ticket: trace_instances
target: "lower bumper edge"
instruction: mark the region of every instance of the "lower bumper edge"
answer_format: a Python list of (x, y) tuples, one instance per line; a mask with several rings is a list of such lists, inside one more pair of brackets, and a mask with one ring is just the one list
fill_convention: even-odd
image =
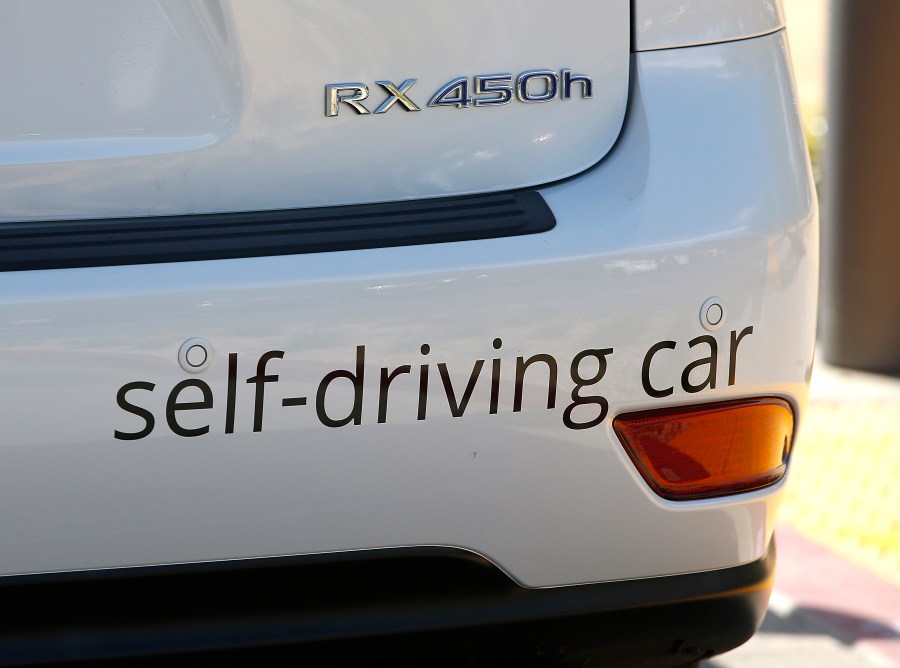
[(763, 619), (770, 591), (776, 553), (772, 544), (766, 556), (757, 562), (729, 569), (657, 578), (542, 589), (523, 589), (487, 560), (469, 552), (448, 548), (408, 548), (215, 564), (10, 578), (0, 584), (8, 619), (0, 636), (0, 662), (7, 664), (127, 658), (146, 660), (198, 652), (276, 661), (302, 658), (305, 665), (341, 665), (345, 662), (420, 658), (424, 665), (456, 665), (477, 655), (480, 664), (500, 661), (501, 665), (590, 665), (593, 659), (608, 665), (680, 665), (736, 647), (752, 636)]

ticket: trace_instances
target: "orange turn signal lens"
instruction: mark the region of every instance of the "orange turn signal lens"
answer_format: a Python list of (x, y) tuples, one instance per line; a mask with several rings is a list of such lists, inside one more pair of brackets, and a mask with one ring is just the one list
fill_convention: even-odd
[(763, 488), (780, 480), (785, 473), (793, 436), (793, 411), (788, 403), (780, 399), (767, 397), (623, 414), (614, 419), (613, 426), (627, 453), (644, 479), (658, 495), (671, 500), (688, 500), (727, 495)]

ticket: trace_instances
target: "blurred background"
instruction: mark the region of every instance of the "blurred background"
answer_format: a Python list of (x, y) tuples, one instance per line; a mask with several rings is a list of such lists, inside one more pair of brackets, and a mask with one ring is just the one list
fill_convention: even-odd
[(773, 597), (761, 633), (741, 648), (701, 665), (728, 668), (759, 666), (900, 666), (900, 249), (900, 11), (900, 0), (783, 0), (798, 94), (819, 197), (822, 228), (822, 264), (818, 345), (809, 405), (802, 419), (777, 532), (778, 564)]

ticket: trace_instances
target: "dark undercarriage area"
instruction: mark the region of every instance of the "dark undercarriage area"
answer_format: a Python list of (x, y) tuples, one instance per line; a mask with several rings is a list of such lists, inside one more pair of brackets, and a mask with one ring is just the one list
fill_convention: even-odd
[(407, 548), (203, 564), (11, 577), (0, 580), (4, 623), (0, 632), (0, 664), (9, 665), (83, 661), (152, 666), (178, 658), (311, 666), (680, 666), (729, 650), (747, 640), (759, 626), (766, 609), (775, 558), (772, 546), (761, 561), (732, 569), (648, 579), (541, 589), (522, 588), (486, 559), (463, 550), (447, 548)]

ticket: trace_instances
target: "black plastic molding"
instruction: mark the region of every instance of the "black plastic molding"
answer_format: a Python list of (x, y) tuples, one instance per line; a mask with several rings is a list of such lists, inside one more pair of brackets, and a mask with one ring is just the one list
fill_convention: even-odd
[[(4, 608), (0, 630), (0, 665), (110, 660), (156, 657), (158, 662), (139, 662), (133, 665), (171, 665), (169, 657), (222, 658), (224, 665), (234, 665), (237, 657), (246, 665), (354, 666), (395, 665), (399, 650), (405, 658), (424, 657), (420, 662), (401, 665), (446, 666), (475, 665), (466, 655), (505, 655), (506, 663), (480, 662), (476, 665), (533, 666), (586, 665), (589, 656), (604, 666), (680, 666), (740, 644), (753, 634), (765, 613), (775, 562), (773, 545), (760, 561), (727, 569), (662, 577), (538, 589), (522, 588), (486, 558), (450, 547), (413, 547), (209, 563), (2, 577), (0, 587)], [(563, 656), (571, 663), (546, 660)]]
[(14, 271), (192, 261), (282, 255), (485, 239), (544, 232), (555, 227), (555, 218), (540, 194), (532, 190), (507, 193), (374, 204), (270, 211), (151, 217), (10, 223), (0, 224), (0, 271)]

